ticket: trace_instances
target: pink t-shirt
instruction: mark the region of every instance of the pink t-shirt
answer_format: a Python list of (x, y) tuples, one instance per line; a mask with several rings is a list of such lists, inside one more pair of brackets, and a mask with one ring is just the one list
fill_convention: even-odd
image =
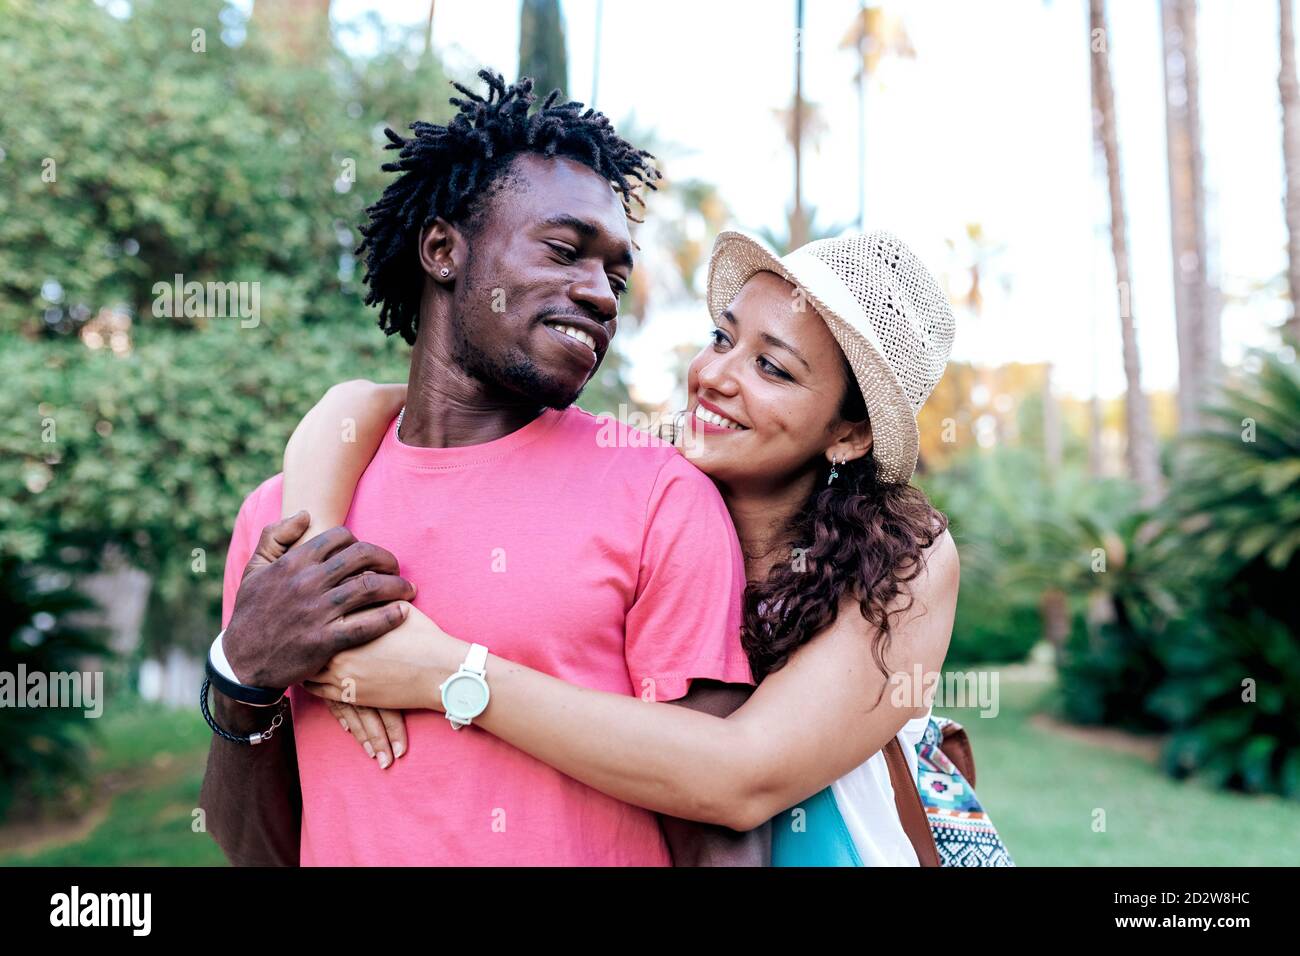
[[(356, 491), (346, 523), (358, 539), (385, 547), (398, 557), (402, 575), (417, 585), (416, 605), (455, 637), (486, 644), (491, 652), (582, 686), (663, 701), (682, 697), (693, 678), (753, 683), (739, 639), (743, 562), (729, 514), (713, 484), (669, 445), (613, 421), (574, 408), (550, 411), (500, 440), (460, 448), (420, 448), (397, 441), (393, 422)], [(303, 799), (301, 863), (310, 865), (669, 865), (670, 859), (656, 815), (599, 793), (474, 726), (456, 732), (438, 711), (406, 711), (410, 751), (385, 771), (340, 726), (322, 701), (296, 687), (290, 693)], [(242, 573), (263, 526), (280, 519), (282, 474), (260, 484), (240, 508), (225, 569), (223, 624), (228, 623)]]

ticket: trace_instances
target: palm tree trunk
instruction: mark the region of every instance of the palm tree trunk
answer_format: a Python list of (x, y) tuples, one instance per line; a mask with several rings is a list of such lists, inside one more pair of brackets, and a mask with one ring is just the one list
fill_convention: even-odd
[(1288, 235), (1288, 286), (1291, 303), (1291, 314), (1285, 327), (1291, 335), (1300, 338), (1300, 89), (1297, 84), (1295, 53), (1295, 39), (1291, 0), (1280, 0), (1281, 65), (1279, 83), (1283, 122), (1283, 149), (1285, 180), (1285, 212)]
[(1063, 457), (1063, 444), (1060, 411), (1052, 383), (1052, 367), (1049, 363), (1045, 369), (1041, 392), (1042, 400), (1043, 441), (1045, 467), (1050, 480), (1055, 481), (1061, 468)]
[(1070, 626), (1069, 605), (1067, 595), (1059, 589), (1053, 588), (1043, 592), (1040, 601), (1040, 615), (1042, 623), (1042, 635), (1051, 647), (1056, 661), (1060, 662), (1069, 636)]
[(544, 97), (555, 89), (561, 89), (564, 100), (568, 98), (568, 78), (564, 20), (559, 0), (523, 0), (520, 4), (519, 57), (518, 74), (530, 76), (534, 81), (534, 88), (539, 97)]
[(795, 88), (793, 110), (794, 187), (794, 201), (789, 232), (791, 250), (798, 248), (807, 242), (807, 230), (803, 212), (801, 190), (801, 151), (803, 127), (802, 74), (804, 8), (803, 0), (796, 0)]
[[(1049, 363), (1045, 368), (1041, 389), (1044, 457), (1045, 471), (1047, 480), (1053, 491), (1057, 490), (1063, 455), (1060, 412), (1052, 384), (1052, 367)], [(1044, 637), (1052, 648), (1059, 663), (1069, 632), (1069, 608), (1065, 593), (1058, 588), (1049, 588), (1043, 592), (1040, 598), (1040, 614)]]
[(858, 109), (858, 204), (857, 227), (859, 231), (865, 231), (865, 173), (866, 151), (866, 128), (865, 105), (867, 74), (867, 49), (868, 35), (865, 27), (866, 19), (866, 0), (860, 0), (859, 17), (862, 24), (858, 39), (857, 105)]
[(1099, 396), (1094, 391), (1089, 400), (1088, 413), (1089, 436), (1088, 451), (1088, 473), (1090, 477), (1099, 478), (1103, 476), (1105, 472), (1103, 457), (1102, 434), (1102, 422), (1103, 412)]
[(1092, 80), (1096, 134), (1100, 140), (1106, 163), (1109, 189), (1112, 245), (1120, 310), (1123, 358), (1126, 381), (1125, 413), (1127, 433), (1126, 457), (1130, 476), (1140, 487), (1144, 503), (1154, 503), (1161, 495), (1159, 465), (1148, 405), (1141, 384), (1140, 359), (1131, 304), (1131, 279), (1114, 103), (1107, 52), (1108, 36), (1105, 19), (1104, 0), (1090, 0), (1090, 29)]
[(1200, 406), (1207, 400), (1211, 383), (1217, 376), (1219, 344), (1216, 298), (1208, 284), (1202, 152), (1200, 146), (1196, 28), (1196, 0), (1161, 0), (1166, 105), (1167, 149), (1176, 324), (1179, 360), (1178, 406), (1180, 431), (1195, 431), (1200, 425)]
[(603, 27), (603, 0), (597, 0), (595, 16), (595, 40), (593, 46), (593, 73), (591, 97), (588, 106), (593, 109), (597, 109), (597, 102), (601, 64), (600, 57)]

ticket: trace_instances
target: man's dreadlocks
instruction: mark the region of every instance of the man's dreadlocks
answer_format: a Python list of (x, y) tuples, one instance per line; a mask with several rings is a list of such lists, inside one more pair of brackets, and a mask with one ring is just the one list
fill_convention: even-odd
[(532, 152), (547, 157), (565, 157), (584, 164), (603, 177), (620, 193), (627, 216), (635, 222), (630, 202), (643, 203), (638, 191), (641, 184), (653, 189), (660, 174), (650, 153), (635, 148), (618, 136), (607, 117), (574, 101), (559, 104), (560, 90), (552, 91), (534, 112), (533, 80), (526, 77), (507, 87), (502, 76), (482, 69), (477, 75), (490, 87), (486, 99), (458, 83), (452, 84), (467, 99), (451, 98), (449, 102), (459, 110), (446, 127), (419, 121), (410, 124), (415, 136), (405, 139), (386, 127), (387, 149), (400, 149), (398, 161), (383, 164), (383, 171), (403, 173), (388, 185), (380, 199), (366, 210), (370, 222), (359, 229), (364, 238), (355, 253), (366, 253), (366, 305), (380, 305), (379, 326), (388, 334), (400, 333), (410, 345), (415, 342), (424, 277), (418, 261), (418, 240), (423, 229), (438, 217), (474, 232), (481, 221), (486, 199), (508, 180), (503, 175), (516, 155)]

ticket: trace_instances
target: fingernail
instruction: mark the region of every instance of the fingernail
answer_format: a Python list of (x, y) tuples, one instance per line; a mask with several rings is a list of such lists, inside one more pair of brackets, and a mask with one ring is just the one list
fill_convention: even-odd
[(364, 742), (364, 748), (370, 758), (375, 758), (375, 752), (371, 744), (367, 741), (368, 742)]
[(396, 757), (399, 758), (404, 754), (405, 750), (405, 746), (402, 742), (398, 742), (394, 744), (394, 752)]
[(391, 759), (386, 752), (379, 752), (379, 762), (382, 769), (387, 769), (391, 762)]
[(345, 719), (339, 717), (339, 722), (341, 726), (345, 731), (349, 731), (348, 725)]

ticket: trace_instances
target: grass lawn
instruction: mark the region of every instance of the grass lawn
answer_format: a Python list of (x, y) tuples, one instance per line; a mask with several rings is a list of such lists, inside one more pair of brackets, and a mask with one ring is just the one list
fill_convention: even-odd
[[(974, 709), (943, 711), (966, 726), (977, 764), (977, 792), (1018, 865), (1158, 866), (1300, 865), (1300, 802), (1214, 790), (1195, 782), (1174, 781), (1142, 758), (1067, 738), (1029, 723), (1030, 716), (1050, 706), (1052, 684), (1041, 682), (1013, 682), (1003, 677), (1000, 688), (1000, 712), (995, 718), (980, 718)], [(1105, 832), (1093, 832), (1094, 811), (1105, 810)]]
[(0, 865), (79, 866), (167, 865), (174, 866), (225, 865), (225, 857), (208, 834), (192, 830), (211, 732), (195, 708), (177, 711), (140, 703), (126, 709), (106, 710), (92, 737), (94, 773), (99, 778), (111, 777), (121, 782), (99, 813), (103, 820), (85, 838), (62, 845), (51, 845), (31, 853), (11, 853), (0, 858)]
[[(1047, 682), (1014, 681), (1002, 675), (999, 716), (985, 720), (974, 710), (943, 711), (966, 725), (978, 765), (978, 792), (1019, 865), (1123, 866), (1128, 865), (1294, 865), (1300, 862), (1300, 802), (1215, 791), (1199, 784), (1173, 781), (1143, 758), (1067, 737), (1030, 723), (1031, 716), (1050, 707), (1053, 686)], [(208, 834), (192, 830), (210, 732), (197, 713), (142, 706), (102, 717), (95, 773), (120, 776), (122, 788), (100, 812), (102, 819), (84, 838), (28, 853), (0, 857), (4, 865), (224, 865), (224, 858)], [(1105, 810), (1105, 832), (1094, 832), (1093, 820), (1097, 809)]]

